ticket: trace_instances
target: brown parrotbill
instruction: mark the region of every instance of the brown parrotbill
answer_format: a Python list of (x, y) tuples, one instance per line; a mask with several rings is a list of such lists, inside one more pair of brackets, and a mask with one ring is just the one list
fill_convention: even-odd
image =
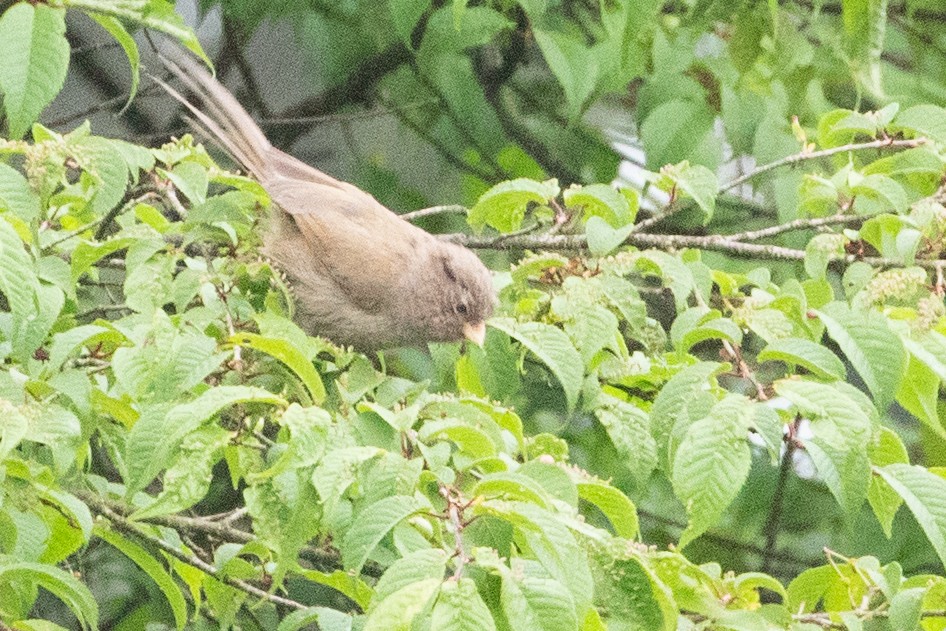
[(485, 320), (491, 315), (495, 300), (489, 271), (474, 253), (462, 246), (445, 242), (402, 219), (364, 191), (308, 165), (273, 146), (239, 101), (199, 63), (181, 54), (164, 64), (200, 100), (197, 106), (162, 81), (163, 87), (191, 111), (191, 123), (218, 145), (265, 188), (275, 207), (263, 241), (263, 251), (287, 276), (296, 299), (296, 321), (306, 332), (366, 351), (422, 344), (431, 341), (460, 341), (465, 337), (481, 345), (485, 335)]

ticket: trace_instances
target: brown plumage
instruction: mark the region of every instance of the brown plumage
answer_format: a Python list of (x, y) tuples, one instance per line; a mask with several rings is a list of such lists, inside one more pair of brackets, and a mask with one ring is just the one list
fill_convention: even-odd
[(162, 82), (164, 88), (191, 111), (196, 125), (263, 185), (277, 208), (264, 238), (264, 254), (286, 273), (294, 289), (297, 305), (296, 322), (306, 331), (365, 351), (437, 341), (458, 341), (467, 338), (482, 344), (486, 319), (491, 315), (495, 301), (489, 272), (475, 254), (461, 246), (444, 242), (398, 217), (369, 194), (348, 183), (339, 181), (272, 146), (256, 123), (230, 92), (195, 61), (178, 54), (174, 62), (165, 62), (174, 75), (202, 101), (200, 109)]

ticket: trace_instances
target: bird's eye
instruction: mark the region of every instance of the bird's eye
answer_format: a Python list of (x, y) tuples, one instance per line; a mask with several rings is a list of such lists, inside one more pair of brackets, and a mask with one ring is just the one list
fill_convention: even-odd
[(462, 303), (455, 305), (455, 311), (456, 313), (461, 315), (465, 315), (468, 313), (468, 309), (466, 305), (467, 304)]

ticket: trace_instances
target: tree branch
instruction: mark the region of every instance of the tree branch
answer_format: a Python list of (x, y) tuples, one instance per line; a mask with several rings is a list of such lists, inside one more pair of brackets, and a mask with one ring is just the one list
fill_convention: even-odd
[(852, 151), (860, 151), (873, 149), (884, 150), (882, 149), (913, 148), (923, 145), (928, 141), (924, 138), (920, 138), (904, 140), (892, 139), (882, 139), (861, 143), (854, 143), (842, 146), (817, 151), (807, 152), (803, 151), (797, 154), (791, 155), (758, 167), (741, 176), (721, 185), (720, 192), (726, 192), (764, 173), (781, 167)]
[(77, 496), (92, 507), (95, 511), (110, 522), (115, 529), (125, 534), (147, 542), (152, 545), (157, 547), (171, 556), (184, 563), (200, 570), (221, 582), (264, 600), (297, 610), (308, 609), (307, 605), (266, 591), (246, 581), (225, 575), (212, 565), (206, 562), (195, 555), (190, 555), (167, 543), (161, 539), (145, 532), (141, 528), (111, 508), (108, 503), (92, 493), (78, 492)]

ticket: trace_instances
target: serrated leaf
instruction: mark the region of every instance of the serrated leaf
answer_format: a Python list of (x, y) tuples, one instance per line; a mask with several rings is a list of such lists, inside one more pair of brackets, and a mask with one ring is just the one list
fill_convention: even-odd
[(851, 194), (855, 196), (854, 205), (854, 210), (856, 214), (868, 216), (885, 212), (902, 213), (906, 211), (910, 202), (906, 192), (900, 184), (891, 178), (883, 175), (867, 175), (858, 181), (851, 189)]
[(619, 628), (634, 629), (645, 629), (657, 631), (672, 631), (677, 629), (677, 603), (673, 602), (670, 590), (640, 558), (628, 554), (627, 558), (608, 559), (608, 570), (606, 576), (607, 588), (604, 594), (606, 600), (609, 620), (621, 624)]
[(674, 461), (679, 443), (684, 438), (691, 423), (706, 417), (718, 398), (710, 390), (715, 384), (714, 375), (726, 369), (724, 364), (702, 362), (684, 369), (672, 377), (659, 392), (650, 411), (650, 427), (658, 448), (658, 458), (664, 472), (670, 472)]
[(403, 520), (416, 513), (429, 509), (429, 503), (412, 496), (391, 496), (374, 503), (363, 509), (341, 541), (340, 548), (345, 567), (357, 573), (368, 559), (371, 553), (388, 533)]
[(410, 584), (429, 579), (443, 580), (445, 576), (447, 560), (447, 556), (441, 549), (428, 549), (413, 552), (402, 557), (388, 567), (375, 586), (372, 602), (372, 610), (389, 596), (399, 591)]
[(599, 184), (584, 186), (573, 186), (566, 189), (563, 193), (563, 200), (568, 207), (581, 207), (583, 215), (589, 219), (596, 217), (603, 219), (608, 225), (614, 228), (619, 228), (633, 223), (636, 213), (636, 209), (632, 209), (627, 198), (620, 191), (609, 185)]
[(909, 130), (915, 132), (917, 136), (929, 138), (939, 143), (946, 143), (946, 109), (931, 104), (922, 104), (909, 108), (897, 116), (894, 123), (897, 128)]
[(896, 397), (896, 401), (907, 411), (927, 427), (941, 437), (946, 439), (946, 429), (942, 426), (937, 409), (937, 405), (941, 381), (938, 375), (920, 360), (911, 355), (902, 383)]
[(40, 215), (40, 200), (29, 184), (25, 177), (16, 170), (5, 164), (0, 163), (0, 210), (8, 211), (14, 216), (27, 223), (37, 220)]
[(65, 604), (78, 619), (83, 629), (97, 629), (99, 612), (96, 601), (89, 589), (71, 574), (55, 567), (38, 563), (24, 562), (5, 562), (0, 558), (0, 580), (5, 582), (41, 586)]
[(304, 627), (309, 627), (315, 623), (320, 631), (351, 631), (353, 626), (353, 620), (352, 616), (337, 610), (326, 607), (312, 607), (301, 610), (295, 610), (281, 619), (276, 631), (298, 631)]
[(283, 363), (298, 376), (305, 386), (313, 402), (318, 405), (325, 401), (326, 393), (321, 377), (310, 360), (298, 349), (286, 340), (249, 333), (240, 333), (230, 338), (232, 343), (242, 346), (246, 346), (269, 355)]
[(177, 629), (182, 630), (187, 622), (187, 604), (182, 592), (166, 569), (150, 554), (136, 543), (98, 524), (93, 531), (96, 536), (117, 549), (132, 561), (146, 574), (153, 580), (165, 597), (172, 611)]
[(589, 251), (596, 256), (605, 256), (621, 245), (634, 229), (634, 224), (628, 224), (618, 228), (612, 227), (606, 220), (599, 216), (591, 216), (585, 224), (586, 235)]
[(610, 522), (617, 537), (634, 540), (639, 533), (639, 525), (636, 507), (628, 497), (618, 489), (603, 482), (595, 480), (590, 482), (578, 481), (576, 485), (581, 499), (597, 507)]
[(790, 365), (799, 366), (824, 379), (841, 380), (846, 379), (846, 369), (842, 361), (826, 347), (802, 338), (784, 338), (771, 342), (758, 354), (757, 358), (759, 362), (774, 361), (780, 361)]
[(560, 193), (556, 180), (542, 182), (521, 178), (496, 184), (480, 197), (467, 216), (467, 222), (477, 231), (488, 225), (502, 232), (511, 232), (520, 229), (528, 204), (546, 205)]
[(411, 583), (385, 598), (368, 615), (361, 631), (410, 631), (412, 627), (412, 622), (428, 603), (439, 592), (444, 580), (440, 578), (430, 578)]
[(573, 598), (566, 588), (560, 583), (550, 578), (537, 576), (520, 576), (517, 571), (503, 571), (499, 599), (507, 620), (514, 621), (517, 631), (571, 631), (577, 628), (578, 620)]
[(32, 260), (26, 251), (21, 240), (9, 223), (0, 217), (0, 291), (6, 298), (12, 312), (19, 320), (24, 321), (36, 316), (39, 306), (39, 282), (35, 272)]
[(577, 401), (584, 377), (582, 358), (565, 333), (556, 327), (538, 322), (518, 323), (508, 318), (494, 318), (489, 321), (489, 325), (505, 333), (519, 342), (546, 365), (562, 386), (569, 409), (573, 409)]
[(808, 417), (814, 436), (805, 443), (821, 477), (849, 518), (854, 519), (867, 494), (870, 478), (869, 463), (867, 459), (867, 446), (870, 439), (872, 421), (856, 401), (848, 396), (844, 389), (845, 383), (826, 384), (802, 380), (785, 379), (775, 383), (775, 392), (791, 401), (801, 415)]
[(126, 483), (130, 492), (138, 490), (148, 484), (169, 461), (169, 457), (187, 434), (224, 409), (232, 405), (254, 402), (275, 405), (285, 405), (285, 400), (259, 388), (244, 386), (220, 386), (205, 392), (193, 401), (172, 407), (158, 406), (143, 409), (141, 417), (128, 435), (126, 449), (126, 461), (128, 465), (128, 477)]
[(946, 563), (946, 479), (935, 474), (920, 466), (904, 464), (892, 464), (873, 469), (903, 499), (928, 538), (941, 562)]
[(675, 494), (684, 503), (689, 519), (687, 527), (681, 535), (679, 544), (681, 548), (702, 534), (715, 523), (739, 492), (748, 475), (751, 462), (751, 454), (747, 441), (747, 432), (752, 422), (753, 409), (750, 401), (742, 396), (730, 395), (715, 405), (707, 417), (691, 424), (677, 450), (673, 465), (671, 478)]
[(42, 4), (16, 3), (0, 16), (0, 90), (3, 94), (10, 138), (20, 138), (26, 133), (42, 111), (58, 94), (64, 83), (70, 59), (70, 48), (65, 36), (65, 10)]
[(634, 477), (638, 484), (642, 485), (646, 483), (657, 464), (657, 444), (651, 433), (651, 420), (646, 412), (630, 403), (614, 399), (609, 399), (605, 402), (600, 402), (594, 409), (595, 416), (604, 428), (620, 457), (624, 460), (624, 464)]
[[(892, 527), (895, 516), (903, 502), (902, 498), (879, 476), (873, 475), (871, 479), (867, 499), (885, 534), (889, 539), (892, 535)], [(882, 467), (891, 464), (909, 464), (909, 456), (903, 442), (894, 431), (886, 427), (881, 427), (868, 446), (868, 456), (873, 467)]]
[(445, 581), (442, 585), (435, 604), (431, 613), (430, 629), (442, 629), (446, 631), (495, 631), (496, 627), (492, 614), (480, 595), (475, 582), (468, 578), (461, 578), (457, 581)]
[(824, 306), (817, 312), (828, 332), (864, 381), (877, 403), (878, 409), (885, 409), (892, 401), (898, 389), (906, 368), (907, 354), (899, 338), (890, 328), (884, 316), (872, 310), (854, 311), (845, 303), (835, 302)]

